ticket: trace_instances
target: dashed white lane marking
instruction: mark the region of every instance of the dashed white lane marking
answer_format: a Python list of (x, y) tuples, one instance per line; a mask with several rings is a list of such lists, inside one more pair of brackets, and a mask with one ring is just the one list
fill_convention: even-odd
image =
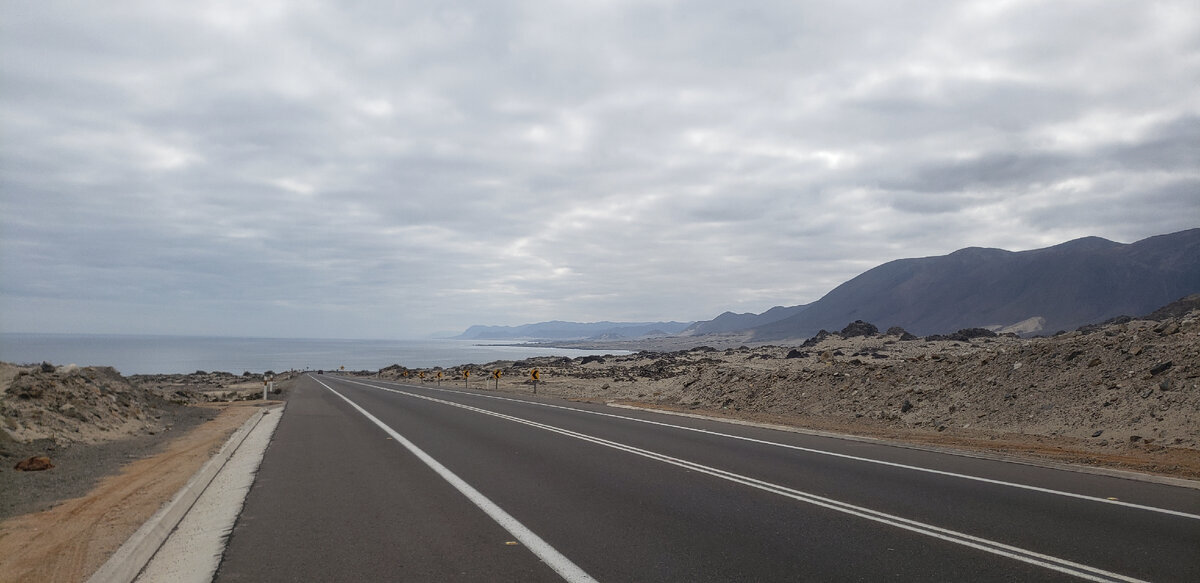
[[(626, 416), (552, 404), (478, 393), (471, 393), (431, 387), (419, 387), (421, 389), (511, 402), (569, 411), (682, 430), (827, 456), (968, 480), (1107, 504), (1171, 515), (1200, 521), (1200, 515), (1174, 510), (1128, 502), (1109, 497), (1104, 498), (982, 477), (863, 457), (753, 438), (709, 430)], [(343, 381), (383, 390), (393, 390), (388, 388), (343, 378)]]
[[(674, 457), (546, 424), (463, 404), (409, 392), (341, 379), (377, 389), (475, 412), (519, 423), (673, 465), (818, 506), (1008, 558), (1067, 574), (1090, 581), (1138, 583), (1142, 580), (1014, 546), (824, 497)], [(336, 393), (357, 408), (349, 398)]]
[(402, 445), (477, 506), (568, 582), (575, 583), (597, 583), (593, 578), (537, 535), (439, 462), (410, 441), (357, 404), (318, 379), (313, 379), (346, 402)]

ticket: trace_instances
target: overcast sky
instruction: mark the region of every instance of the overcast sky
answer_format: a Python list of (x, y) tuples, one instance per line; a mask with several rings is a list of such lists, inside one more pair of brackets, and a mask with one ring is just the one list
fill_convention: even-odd
[(413, 337), (480, 324), (511, 325), (547, 320), (686, 321), (814, 301), (845, 280), (891, 259), (945, 254), (972, 245), (1023, 251), (1093, 234), (1124, 243), (1200, 225), (1200, 3), (1191, 1), (931, 2), (659, 2), (322, 2), (71, 2), (4, 0), (0, 29), (0, 331), (242, 335), (292, 337)]

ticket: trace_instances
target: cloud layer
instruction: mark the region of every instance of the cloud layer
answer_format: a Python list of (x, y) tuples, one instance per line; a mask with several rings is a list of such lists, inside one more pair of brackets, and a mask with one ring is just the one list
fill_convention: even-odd
[(689, 320), (813, 301), (839, 283), (884, 261), (977, 246), (1029, 249), (1091, 234), (1125, 242), (1200, 225), (1200, 9), (1192, 2), (803, 2), (377, 2), (64, 3), (6, 1), (0, 39), (0, 329), (15, 331), (133, 332), (279, 336), (404, 337), (480, 324), (515, 324), (544, 320)]

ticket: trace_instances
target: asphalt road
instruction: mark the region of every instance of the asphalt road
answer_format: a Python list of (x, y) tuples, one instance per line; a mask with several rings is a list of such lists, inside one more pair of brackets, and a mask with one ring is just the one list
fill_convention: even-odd
[(298, 382), (229, 541), (216, 581), (988, 581), (1200, 581), (1200, 490), (889, 446), (549, 399), (425, 384), (418, 386), (320, 374)]

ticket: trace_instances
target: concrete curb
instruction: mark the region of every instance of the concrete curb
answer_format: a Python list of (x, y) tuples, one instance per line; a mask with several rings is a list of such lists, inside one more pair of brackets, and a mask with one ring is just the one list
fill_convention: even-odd
[(1193, 489), (1200, 489), (1200, 481), (1124, 470), (1041, 460), (1015, 455), (972, 451), (948, 447), (917, 444), (891, 439), (861, 436), (775, 424), (734, 419), (630, 405), (608, 401), (605, 405), (616, 408), (644, 411), (704, 420), (838, 439), (879, 444), (902, 448), (948, 454), (963, 457), (984, 459), (1080, 473), (1105, 476)]
[(176, 494), (146, 522), (88, 579), (87, 583), (130, 583), (134, 580), (246, 438), (258, 425), (263, 417), (275, 410), (282, 414), (284, 404), (263, 409), (253, 415), (233, 433), (218, 452), (204, 464)]

